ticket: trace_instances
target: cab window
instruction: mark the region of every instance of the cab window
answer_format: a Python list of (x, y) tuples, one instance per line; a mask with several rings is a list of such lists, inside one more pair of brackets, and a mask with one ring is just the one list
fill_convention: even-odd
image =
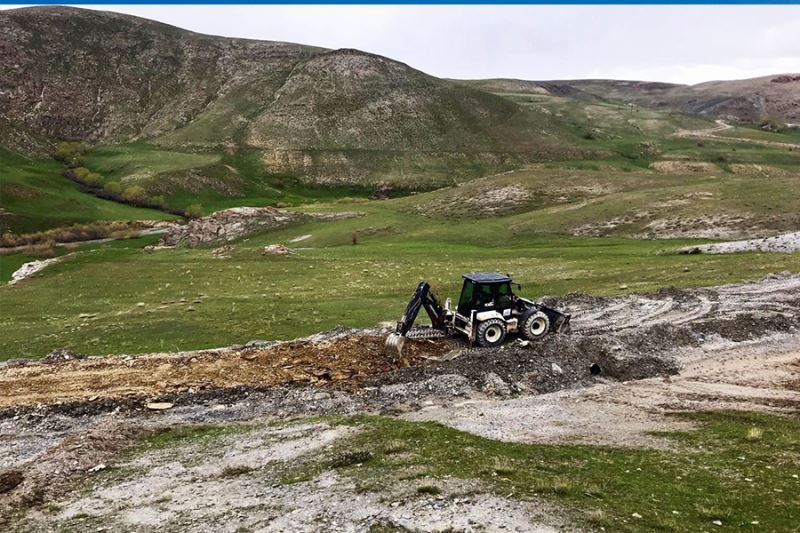
[(467, 314), (470, 309), (472, 301), (474, 285), (471, 281), (465, 280), (462, 290), (458, 305), (458, 309), (459, 313), (463, 314)]
[(480, 306), (493, 305), (494, 303), (494, 293), (492, 285), (485, 284), (480, 286), (479, 291), (478, 298), (478, 302)]
[(497, 308), (507, 308), (512, 306), (512, 291), (509, 283), (505, 283), (497, 286)]

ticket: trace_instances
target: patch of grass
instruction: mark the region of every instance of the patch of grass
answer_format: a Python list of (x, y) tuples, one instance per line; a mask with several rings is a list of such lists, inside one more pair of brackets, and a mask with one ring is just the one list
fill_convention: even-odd
[(86, 223), (102, 220), (163, 220), (177, 218), (157, 210), (137, 208), (98, 198), (80, 191), (77, 185), (61, 175), (62, 166), (54, 160), (31, 160), (1, 148), (0, 150), (0, 232), (28, 233), (76, 223)]
[(199, 153), (181, 152), (166, 150), (143, 143), (132, 143), (123, 145), (107, 145), (95, 147), (88, 151), (85, 156), (85, 166), (94, 171), (101, 173), (106, 180), (118, 181), (124, 178), (143, 174), (152, 175), (208, 166), (220, 161), (222, 155), (210, 153)]
[(434, 485), (424, 485), (417, 488), (417, 493), (424, 495), (434, 495), (432, 496), (440, 495), (442, 491), (440, 488)]
[(254, 468), (249, 466), (243, 465), (236, 466), (228, 466), (223, 469), (219, 477), (226, 478), (230, 478), (237, 477), (248, 474), (254, 470)]
[(139, 450), (150, 450), (170, 447), (193, 442), (212, 441), (221, 437), (237, 434), (247, 430), (248, 428), (244, 426), (234, 425), (227, 425), (223, 426), (215, 425), (203, 425), (183, 425), (162, 431), (142, 439)]
[(333, 468), (344, 468), (365, 463), (371, 460), (373, 456), (371, 452), (364, 450), (347, 450), (335, 455), (331, 460), (329, 465)]
[(373, 524), (368, 531), (368, 533), (407, 533), (411, 531), (406, 528), (392, 524), (387, 524)]
[[(425, 466), (427, 480), (454, 478), (479, 481), (496, 494), (522, 499), (546, 498), (575, 510), (573, 519), (611, 531), (634, 532), (749, 530), (756, 521), (761, 531), (792, 532), (800, 521), (800, 480), (792, 476), (800, 469), (800, 417), (738, 412), (706, 412), (680, 415), (701, 424), (695, 430), (662, 434), (674, 440), (674, 450), (632, 449), (577, 445), (530, 445), (501, 442), (475, 436), (433, 423), (419, 423), (381, 417), (355, 417), (342, 423), (359, 425), (363, 430), (339, 447), (371, 450), (375, 458), (361, 467), (342, 470), (366, 489), (379, 490), (394, 479), (400, 479), (406, 470)], [(386, 439), (404, 443), (416, 453), (401, 458), (384, 452)], [(764, 430), (764, 439), (748, 440), (748, 429), (756, 425)], [(431, 495), (438, 486), (429, 483), (418, 490)], [(486, 469), (486, 465), (502, 466), (503, 476), (494, 468)], [(318, 465), (305, 465), (299, 468), (313, 470)]]
[(60, 533), (82, 533), (88, 531), (94, 531), (107, 525), (107, 517), (96, 515), (92, 515), (85, 513), (78, 513), (69, 519), (59, 523), (56, 530)]
[(756, 427), (752, 427), (747, 430), (746, 439), (751, 441), (755, 441), (760, 440), (763, 436), (763, 429)]

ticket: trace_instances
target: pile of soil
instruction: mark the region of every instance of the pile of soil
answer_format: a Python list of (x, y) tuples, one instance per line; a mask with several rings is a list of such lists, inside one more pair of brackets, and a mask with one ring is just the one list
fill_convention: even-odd
[(409, 340), (404, 349), (404, 360), (395, 362), (384, 354), (385, 336), (344, 335), (321, 341), (306, 340), (268, 345), (196, 352), (185, 354), (155, 354), (132, 357), (75, 358), (17, 364), (0, 368), (0, 387), (4, 392), (0, 399), (0, 408), (34, 404), (147, 395), (160, 396), (165, 394), (237, 387), (261, 388), (283, 385), (342, 385), (376, 375), (385, 374), (404, 366), (424, 364), (430, 358), (440, 357), (452, 349), (452, 343)]

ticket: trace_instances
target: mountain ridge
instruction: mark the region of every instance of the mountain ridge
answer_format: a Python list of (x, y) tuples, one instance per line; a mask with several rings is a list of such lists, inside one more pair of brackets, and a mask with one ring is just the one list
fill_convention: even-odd
[(544, 81), (501, 78), (478, 80), (452, 80), (496, 93), (514, 92), (547, 94), (580, 98), (595, 98), (605, 101), (615, 101), (655, 108), (665, 108), (690, 114), (752, 122), (773, 118), (789, 122), (800, 122), (800, 73), (782, 73), (752, 78), (729, 80), (715, 80), (692, 84), (677, 84), (665, 82), (605, 79), (548, 80)]

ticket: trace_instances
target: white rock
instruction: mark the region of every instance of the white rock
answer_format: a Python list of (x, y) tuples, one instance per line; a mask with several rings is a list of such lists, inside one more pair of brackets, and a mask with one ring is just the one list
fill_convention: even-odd
[(170, 409), (175, 405), (173, 403), (165, 402), (152, 402), (147, 404), (146, 403), (146, 408), (150, 410), (160, 411)]
[(61, 258), (54, 258), (34, 261), (25, 263), (12, 274), (12, 278), (8, 283), (9, 285), (14, 284), (44, 269), (44, 268), (61, 260)]

